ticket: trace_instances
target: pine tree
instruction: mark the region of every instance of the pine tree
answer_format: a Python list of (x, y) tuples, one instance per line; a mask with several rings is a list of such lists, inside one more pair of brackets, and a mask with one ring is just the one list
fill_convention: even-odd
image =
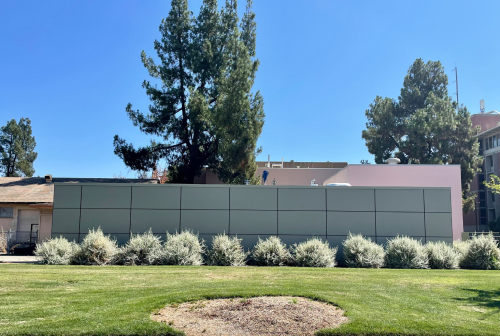
[(440, 62), (431, 61), (424, 63), (422, 59), (417, 59), (409, 69), (403, 83), (403, 87), (397, 101), (389, 98), (383, 98), (378, 96), (365, 113), (368, 121), (362, 135), (366, 142), (369, 152), (375, 155), (375, 161), (379, 164), (392, 156), (399, 158), (402, 164), (457, 164), (461, 166), (461, 173), (463, 208), (464, 214), (474, 210), (474, 204), (475, 194), (470, 195), (470, 185), (482, 162), (482, 157), (479, 156), (479, 145), (477, 140), (474, 136), (478, 130), (473, 129), (468, 108), (460, 107), (455, 113), (456, 105), (448, 95), (447, 87), (448, 79)]
[(35, 139), (32, 134), (31, 122), (29, 118), (21, 118), (18, 124), (15, 119), (8, 121), (6, 125), (0, 128), (0, 172), (4, 174), (7, 177), (32, 177), (34, 173), (33, 164), (37, 157), (37, 153), (34, 151), (36, 144)]
[(166, 160), (169, 166), (169, 182), (180, 183), (191, 183), (204, 167), (208, 167), (217, 173), (225, 183), (242, 183), (247, 179), (257, 182), (254, 176), (256, 169), (255, 157), (259, 150), (256, 145), (264, 124), (263, 99), (259, 92), (251, 93), (259, 63), (255, 51), (256, 26), (251, 1), (247, 1), (247, 9), (239, 26), (236, 0), (227, 0), (222, 10), (218, 11), (216, 0), (205, 0), (196, 19), (188, 9), (187, 0), (172, 0), (170, 13), (160, 24), (161, 40), (154, 43), (159, 60), (159, 65), (142, 51), (141, 58), (150, 76), (161, 81), (161, 87), (144, 80), (143, 87), (152, 103), (147, 114), (134, 110), (129, 102), (126, 110), (130, 119), (142, 132), (162, 138), (162, 143), (152, 140), (149, 146), (136, 148), (117, 135), (114, 139), (115, 152), (130, 169), (141, 171), (155, 169), (158, 160)]

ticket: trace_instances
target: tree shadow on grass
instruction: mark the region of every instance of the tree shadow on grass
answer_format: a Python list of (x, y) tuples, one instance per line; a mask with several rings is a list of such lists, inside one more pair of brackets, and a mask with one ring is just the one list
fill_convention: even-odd
[(496, 290), (487, 290), (467, 289), (463, 289), (463, 290), (476, 295), (466, 298), (456, 298), (456, 300), (466, 303), (466, 306), (485, 308), (489, 311), (485, 313), (481, 319), (485, 319), (493, 315), (500, 313), (500, 289)]

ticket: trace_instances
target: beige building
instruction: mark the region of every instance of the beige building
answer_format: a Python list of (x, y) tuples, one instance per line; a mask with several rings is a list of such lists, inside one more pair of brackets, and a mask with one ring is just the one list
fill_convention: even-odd
[[(275, 161), (258, 161), (257, 164), (258, 167), (255, 176), (260, 177), (261, 183), (264, 186), (263, 172), (267, 170), (269, 174), (265, 183), (272, 186), (274, 181), (276, 185), (286, 186), (307, 186), (311, 185), (311, 181), (315, 180), (315, 184), (322, 185), (324, 181), (337, 173), (349, 164), (346, 162), (297, 162), (291, 161), (287, 162), (283, 161), (274, 162)], [(199, 177), (195, 178), (194, 184), (224, 184), (219, 179), (217, 175), (208, 169), (204, 169)]]
[(0, 177), (0, 233), (3, 232), (8, 235), (11, 244), (21, 244), (21, 246), (27, 248), (32, 247), (38, 242), (51, 238), (54, 190), (54, 182), (79, 183), (85, 182), (94, 183), (138, 183), (157, 184), (156, 180), (89, 178), (54, 178), (50, 175), (46, 175), (44, 178), (36, 177), (25, 178), (23, 177)]

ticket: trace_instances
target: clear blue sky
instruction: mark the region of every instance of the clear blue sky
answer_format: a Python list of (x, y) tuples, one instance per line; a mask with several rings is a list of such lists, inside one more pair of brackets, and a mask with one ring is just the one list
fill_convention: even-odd
[[(358, 164), (361, 159), (373, 160), (360, 136), (366, 121), (364, 111), (377, 95), (397, 98), (408, 68), (416, 58), (441, 61), (450, 79), (450, 94), (455, 93), (453, 67), (458, 66), (460, 101), (473, 112), (479, 112), (479, 99), (485, 99), (487, 110), (500, 110), (499, 82), (500, 74), (499, 60), (500, 50), (498, 20), (500, 1), (332, 1), (253, 0), (258, 27), (257, 52), (261, 65), (254, 88), (261, 91), (265, 100), (266, 122), (259, 142), (264, 151), (258, 159), (266, 160), (269, 153), (274, 160), (317, 161), (345, 161)], [(145, 111), (149, 102), (140, 84), (148, 75), (140, 61), (141, 50), (153, 55), (153, 40), (160, 37), (157, 27), (169, 11), (170, 1), (89, 0), (69, 1), (5, 1), (0, 3), (0, 122), (3, 126), (11, 118), (31, 118), (39, 156), (35, 162), (36, 176), (50, 173), (58, 177), (110, 177), (128, 170), (113, 153), (112, 140), (118, 134), (137, 145), (146, 144), (149, 138), (132, 125), (125, 113), (125, 107), (128, 102)], [(190, 9), (196, 13), (201, 5), (201, 0), (190, 0)], [(244, 1), (240, 0), (240, 9), (244, 9)], [(127, 177), (136, 177), (132, 171)]]

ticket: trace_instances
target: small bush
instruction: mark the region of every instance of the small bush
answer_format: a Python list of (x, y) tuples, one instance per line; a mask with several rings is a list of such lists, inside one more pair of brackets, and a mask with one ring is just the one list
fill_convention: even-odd
[(204, 240), (199, 240), (198, 236), (189, 231), (185, 231), (171, 235), (168, 232), (162, 255), (158, 259), (157, 263), (161, 263), (167, 265), (189, 265), (198, 266), (203, 264), (203, 255), (205, 251)]
[(454, 269), (458, 268), (460, 256), (454, 248), (450, 245), (444, 242), (440, 241), (441, 242), (428, 242), (425, 247), (426, 249), (429, 262), (430, 269)]
[(298, 244), (294, 244), (292, 247), (293, 265), (304, 267), (333, 267), (336, 265), (335, 258), (337, 252), (337, 248), (330, 248), (329, 243), (317, 238), (312, 238)]
[(288, 264), (291, 260), (291, 256), (289, 251), (279, 237), (271, 236), (265, 240), (259, 239), (252, 252), (252, 256), (255, 261), (257, 265), (264, 266), (284, 266)]
[(224, 234), (222, 235), (214, 236), (212, 240), (212, 248), (209, 252), (208, 256), (208, 260), (210, 265), (219, 266), (241, 266), (245, 264), (245, 260), (247, 256), (241, 244), (241, 240), (236, 237), (230, 237)]
[(116, 241), (111, 239), (109, 236), (105, 236), (101, 229), (99, 228), (96, 230), (89, 230), (89, 232), (78, 247), (75, 252), (71, 261), (72, 264), (93, 265), (105, 265), (112, 264), (115, 260), (116, 255), (119, 250)]
[(497, 242), (491, 233), (488, 235), (477, 235), (471, 239), (460, 261), (460, 267), (467, 269), (479, 269), (483, 270), (496, 269), (500, 269), (500, 250), (497, 245)]
[(378, 245), (369, 238), (365, 238), (361, 235), (355, 235), (349, 234), (348, 238), (343, 243), (343, 249), (345, 262), (348, 267), (365, 268), (379, 268), (384, 266), (385, 251), (382, 246)]
[(405, 236), (401, 237), (399, 236), (388, 241), (386, 248), (385, 265), (390, 268), (409, 269), (424, 269), (428, 268), (428, 257), (425, 248), (420, 241)]
[(0, 232), (0, 253), (6, 253), (7, 251), (8, 246), (7, 233), (3, 231), (3, 228)]
[(459, 266), (464, 256), (468, 249), (470, 244), (470, 240), (465, 240), (467, 241), (454, 241), (453, 244), (453, 248), (456, 253), (457, 253), (459, 261)]
[(70, 264), (71, 259), (78, 247), (75, 242), (70, 242), (62, 236), (58, 238), (54, 238), (37, 245), (36, 247), (35, 254), (37, 258), (42, 264), (53, 265), (66, 265)]
[(162, 245), (160, 237), (153, 235), (151, 229), (143, 234), (131, 234), (131, 237), (127, 244), (121, 249), (117, 257), (117, 263), (127, 265), (146, 265), (155, 264), (158, 257), (161, 253), (162, 249)]

